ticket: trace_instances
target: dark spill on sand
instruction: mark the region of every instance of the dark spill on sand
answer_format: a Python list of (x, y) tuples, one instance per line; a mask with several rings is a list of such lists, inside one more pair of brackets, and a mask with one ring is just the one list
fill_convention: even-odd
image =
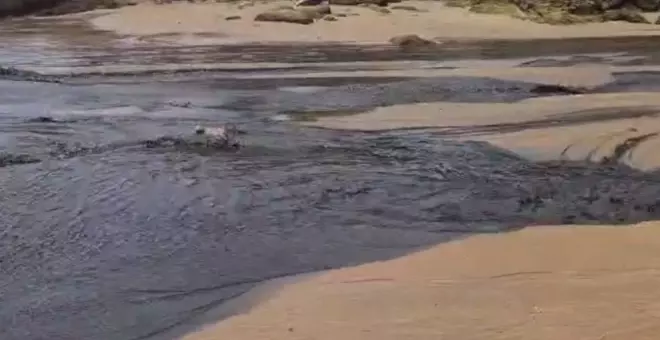
[[(656, 218), (660, 215), (660, 178), (655, 174), (643, 173), (612, 163), (607, 166), (580, 164), (535, 164), (485, 144), (445, 141), (442, 133), (423, 132), (353, 133), (301, 128), (272, 121), (274, 114), (296, 111), (308, 114), (317, 110), (359, 110), (381, 105), (438, 100), (496, 102), (553, 94), (533, 92), (534, 84), (475, 78), (395, 79), (252, 80), (236, 83), (199, 73), (199, 79), (174, 80), (158, 74), (115, 77), (55, 77), (60, 83), (39, 81), (39, 74), (8, 72), (0, 84), (0, 340), (138, 339), (173, 339), (181, 328), (208, 311), (265, 280), (276, 277), (394, 257), (422, 247), (469, 234), (512, 230), (534, 224), (597, 223), (625, 223)], [(91, 48), (83, 35), (67, 48), (16, 43), (3, 50), (1, 58), (10, 66), (51, 65), (83, 65), (92, 59), (98, 63), (127, 62), (116, 50)], [(246, 132), (244, 149), (234, 152), (181, 148), (181, 143), (159, 144), (164, 138), (183, 142), (196, 124), (211, 125), (227, 121), (237, 122)], [(327, 59), (354, 60), (382, 55), (397, 58), (397, 52), (359, 50), (353, 54), (327, 48)], [(146, 48), (132, 47), (126, 50), (132, 62), (159, 62)], [(178, 62), (215, 54), (201, 49), (177, 50)], [(36, 25), (16, 39), (36, 41), (40, 26)], [(263, 59), (276, 59), (297, 57), (268, 50)], [(298, 86), (320, 86), (311, 95)]]

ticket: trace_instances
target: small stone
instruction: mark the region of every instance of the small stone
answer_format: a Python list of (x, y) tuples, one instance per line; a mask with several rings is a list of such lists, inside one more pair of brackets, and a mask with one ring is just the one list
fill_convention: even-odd
[(567, 94), (571, 95), (580, 94), (584, 94), (586, 91), (586, 89), (578, 88), (567, 86), (555, 84), (540, 84), (533, 87), (529, 92), (540, 94)]
[(241, 16), (237, 15), (232, 15), (234, 16), (229, 16), (225, 18), (225, 20), (230, 21), (234, 20), (238, 20), (241, 19)]
[(292, 23), (299, 24), (308, 25), (314, 22), (314, 17), (302, 12), (293, 10), (277, 10), (273, 11), (267, 11), (259, 14), (253, 19), (256, 21), (269, 22), (273, 22)]
[(387, 6), (387, 4), (391, 2), (395, 2), (396, 1), (380, 0), (329, 0), (330, 4), (333, 5), (355, 6), (356, 6), (373, 4), (381, 6)]
[(407, 49), (432, 46), (437, 44), (435, 42), (422, 38), (417, 35), (413, 34), (406, 35), (396, 36), (388, 40), (390, 43), (404, 49)]
[(336, 21), (338, 20), (337, 17), (336, 17), (332, 15), (327, 15), (323, 17), (323, 20), (328, 21)]
[(296, 7), (301, 6), (317, 6), (322, 4), (326, 1), (324, 0), (298, 0), (295, 4)]
[(415, 12), (427, 12), (427, 10), (421, 10), (414, 6), (408, 5), (396, 5), (389, 7), (393, 10), (399, 10)]

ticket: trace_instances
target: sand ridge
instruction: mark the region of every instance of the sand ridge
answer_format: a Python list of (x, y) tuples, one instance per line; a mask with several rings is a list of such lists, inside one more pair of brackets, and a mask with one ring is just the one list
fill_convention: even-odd
[(447, 138), (486, 141), (501, 147), (506, 148), (533, 160), (567, 160), (599, 162), (615, 153), (616, 148), (631, 139), (643, 137), (620, 157), (619, 161), (642, 170), (653, 170), (660, 167), (660, 157), (655, 151), (660, 145), (660, 140), (656, 135), (660, 129), (660, 99), (655, 91), (634, 93), (608, 93), (534, 98), (512, 103), (431, 103), (393, 106), (380, 108), (359, 115), (320, 117), (317, 121), (302, 124), (328, 128), (366, 130), (372, 131), (405, 128), (431, 128), (447, 134)]

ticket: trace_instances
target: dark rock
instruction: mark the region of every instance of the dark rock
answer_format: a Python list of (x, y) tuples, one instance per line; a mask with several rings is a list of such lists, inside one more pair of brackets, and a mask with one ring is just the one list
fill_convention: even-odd
[(52, 117), (46, 116), (38, 116), (40, 117), (31, 118), (25, 121), (28, 123), (57, 123), (58, 121)]
[(639, 12), (633, 10), (627, 9), (622, 9), (618, 10), (612, 10), (606, 11), (603, 15), (603, 19), (606, 21), (623, 21), (633, 23), (639, 23), (650, 24), (650, 22)]
[(25, 154), (11, 154), (2, 152), (4, 153), (0, 153), (0, 167), (5, 167), (13, 165), (29, 164), (36, 163), (40, 162), (40, 160), (29, 155)]
[(602, 13), (603, 10), (601, 1), (597, 0), (572, 0), (567, 7), (567, 11), (572, 14), (581, 15), (596, 15)]
[(533, 87), (529, 92), (540, 94), (568, 94), (572, 95), (577, 94), (583, 94), (588, 91), (585, 89), (566, 86), (553, 84), (541, 84)]
[[(660, 0), (444, 0), (451, 6), (468, 8), (471, 12), (494, 14), (501, 14), (542, 23), (555, 24), (572, 24), (613, 20), (640, 23), (647, 22), (642, 17), (632, 13), (637, 13), (636, 8), (646, 11), (657, 10), (660, 5)], [(624, 13), (605, 13), (612, 10), (626, 10)]]
[(395, 6), (391, 6), (390, 9), (395, 10), (399, 10), (415, 12), (427, 12), (427, 10), (422, 10), (417, 8), (417, 7), (409, 5), (393, 5)]
[(312, 6), (306, 6), (296, 9), (296, 11), (300, 12), (315, 19), (319, 19), (325, 16), (326, 15), (332, 14), (331, 7), (327, 4), (320, 4), (322, 5)]
[(623, 7), (628, 1), (629, 0), (601, 0), (601, 7), (603, 11), (608, 10), (615, 9), (619, 9)]
[(658, 11), (660, 8), (660, 0), (633, 0), (634, 5), (641, 10), (647, 12), (651, 12)]
[(229, 16), (225, 18), (225, 20), (229, 21), (236, 20), (242, 19), (241, 18), (241, 16), (235, 15), (231, 16)]
[(374, 4), (380, 6), (386, 6), (390, 3), (392, 3), (395, 1), (383, 0), (329, 0), (329, 3), (332, 5), (359, 6), (357, 5), (368, 4)]
[(413, 34), (407, 34), (409, 35), (404, 35), (392, 37), (389, 42), (403, 49), (409, 49), (422, 48), (437, 45), (433, 41), (422, 38), (417, 35)]
[(295, 10), (274, 10), (261, 13), (256, 16), (254, 20), (256, 21), (269, 22), (274, 22), (291, 23), (308, 25), (314, 22), (314, 16), (310, 15), (310, 14)]
[(327, 0), (298, 0), (295, 5), (298, 6), (317, 6), (322, 4)]
[(371, 5), (366, 5), (365, 7), (382, 14), (389, 14), (392, 12), (388, 9), (377, 5), (369, 4)]
[(60, 83), (63, 81), (61, 79), (55, 76), (47, 75), (43, 75), (33, 71), (22, 70), (11, 67), (6, 68), (4, 67), (0, 67), (0, 79), (10, 80), (15, 81), (29, 81), (33, 82), (56, 83)]

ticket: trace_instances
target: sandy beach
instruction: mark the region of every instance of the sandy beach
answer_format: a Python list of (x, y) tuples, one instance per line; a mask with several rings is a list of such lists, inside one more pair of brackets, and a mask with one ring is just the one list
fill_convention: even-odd
[[(655, 221), (632, 226), (535, 227), (512, 233), (478, 236), (443, 244), (402, 258), (321, 273), (274, 289), (246, 312), (208, 325), (181, 338), (187, 340), (246, 339), (471, 339), (620, 339), (635, 340), (652, 339), (660, 329), (660, 308), (656, 286), (660, 281), (660, 232)], [(645, 171), (660, 168), (660, 156), (654, 152), (660, 141), (656, 136), (660, 128), (660, 98), (655, 91), (621, 93), (593, 93), (528, 99), (512, 103), (457, 103), (439, 102), (382, 107), (353, 116), (329, 116), (301, 124), (332, 129), (373, 131), (408, 128), (432, 128), (452, 139), (486, 141), (534, 160), (586, 160), (597, 163), (611, 158)], [(333, 6), (333, 13), (345, 13), (335, 21), (322, 21), (307, 25), (254, 22), (255, 14), (290, 2), (235, 4), (178, 4), (161, 6), (146, 4), (121, 9), (90, 19), (95, 28), (152, 41), (182, 44), (199, 42), (236, 43), (252, 42), (269, 43), (311, 42), (386, 43), (393, 35), (414, 34), (440, 42), (455, 39), (508, 39), (602, 37), (660, 34), (660, 26), (622, 23), (605, 23), (569, 26), (549, 26), (499, 16), (476, 14), (434, 2), (408, 2), (420, 11), (393, 10), (388, 15), (363, 7)], [(477, 67), (468, 63), (454, 70), (373, 71), (374, 76), (404, 74), (421, 77), (455, 75), (534, 81), (550, 84), (595, 87), (611, 81), (616, 67), (597, 65), (550, 68), (494, 64)], [(617, 71), (652, 69), (631, 67)]]
[(245, 339), (425, 339), (594, 339), (653, 339), (660, 329), (657, 285), (660, 281), (660, 259), (657, 223), (627, 227), (537, 227), (507, 234), (479, 236), (446, 244), (402, 258), (323, 273), (271, 292), (271, 296), (244, 314), (233, 317), (184, 337), (185, 340)]
[[(233, 3), (178, 3), (166, 5), (142, 4), (117, 10), (91, 20), (95, 28), (111, 31), (123, 35), (147, 37), (163, 41), (174, 41), (178, 43), (193, 43), (194, 39), (189, 39), (191, 35), (203, 36), (203, 41), (234, 42), (334, 42), (385, 43), (393, 36), (405, 34), (416, 34), (427, 39), (443, 40), (450, 39), (495, 39), (601, 37), (660, 34), (660, 26), (617, 22), (588, 24), (573, 26), (554, 26), (515, 19), (499, 15), (476, 14), (460, 8), (448, 7), (439, 2), (429, 1), (406, 1), (404, 5), (414, 7), (417, 11), (393, 9), (387, 15), (370, 8), (355, 6), (332, 6), (332, 13), (339, 15), (337, 21), (319, 20), (311, 25), (265, 22), (254, 22), (256, 14), (272, 9), (292, 5), (292, 1), (270, 1), (262, 3), (248, 1)], [(646, 16), (654, 21), (658, 14), (651, 13)], [(233, 20), (225, 19), (239, 16)]]

